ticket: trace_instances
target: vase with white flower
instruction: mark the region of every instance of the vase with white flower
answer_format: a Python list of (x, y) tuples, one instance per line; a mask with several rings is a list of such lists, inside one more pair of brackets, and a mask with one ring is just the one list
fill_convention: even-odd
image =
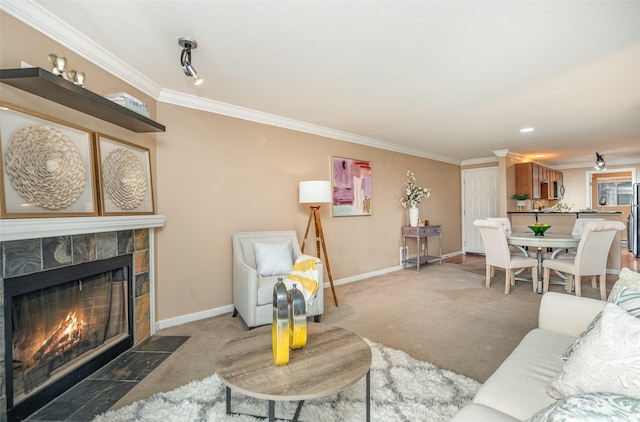
[(414, 173), (411, 171), (407, 171), (407, 180), (405, 188), (404, 195), (401, 200), (401, 205), (404, 207), (409, 209), (409, 222), (410, 226), (415, 227), (418, 225), (419, 214), (417, 206), (424, 198), (428, 198), (431, 192), (431, 188), (425, 188), (417, 185), (416, 179)]

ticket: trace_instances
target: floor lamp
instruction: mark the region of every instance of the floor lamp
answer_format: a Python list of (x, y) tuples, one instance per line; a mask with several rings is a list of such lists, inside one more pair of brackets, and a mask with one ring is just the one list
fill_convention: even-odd
[(303, 241), (301, 247), (302, 252), (304, 252), (307, 239), (312, 220), (315, 222), (316, 248), (318, 258), (321, 259), (321, 249), (324, 255), (324, 260), (332, 292), (334, 300), (336, 306), (338, 306), (337, 296), (335, 290), (326, 247), (319, 210), (322, 203), (332, 203), (332, 193), (330, 181), (315, 180), (313, 181), (303, 181), (299, 183), (299, 203), (304, 204), (310, 204), (310, 214)]

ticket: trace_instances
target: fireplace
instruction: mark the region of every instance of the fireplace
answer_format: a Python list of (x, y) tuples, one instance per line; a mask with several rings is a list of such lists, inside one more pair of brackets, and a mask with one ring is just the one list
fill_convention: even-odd
[(128, 254), (10, 278), (4, 279), (5, 323), (5, 364), (8, 420), (21, 420), (82, 379), (94, 372), (116, 356), (133, 346), (133, 322), (132, 255)]
[[(37, 400), (43, 399), (40, 406), (33, 397), (25, 400), (22, 391), (13, 387), (13, 342), (7, 336), (8, 329), (14, 329), (10, 311), (16, 296), (28, 293), (24, 291), (11, 293), (11, 306), (5, 304), (7, 280), (39, 273), (53, 274), (54, 270), (71, 271), (79, 265), (89, 265), (116, 257), (126, 256), (127, 263), (116, 268), (128, 267), (129, 284), (126, 295), (129, 302), (125, 307), (129, 320), (133, 321), (133, 334), (124, 335), (132, 338), (135, 347), (153, 334), (153, 309), (154, 303), (153, 270), (154, 228), (164, 226), (165, 218), (159, 215), (136, 216), (12, 219), (0, 219), (0, 368), (0, 422), (9, 414), (10, 420), (18, 420), (17, 413), (22, 408), (44, 406), (52, 398), (42, 394)], [(105, 363), (119, 353), (117, 349), (100, 354)], [(69, 388), (81, 380), (75, 376), (67, 379)], [(108, 345), (121, 343), (117, 335), (115, 340), (109, 338)], [(72, 351), (66, 351), (67, 356), (79, 352), (77, 347)], [(78, 277), (83, 280), (82, 287), (84, 294), (86, 284), (85, 277)], [(7, 363), (11, 364), (10, 368), (11, 374), (6, 373)], [(118, 270), (115, 268), (106, 268), (104, 272)], [(11, 400), (7, 390), (11, 383)], [(64, 370), (56, 367), (56, 375)], [(48, 323), (58, 326), (60, 321)], [(68, 389), (63, 383), (60, 390)], [(120, 275), (112, 274), (112, 279)], [(76, 289), (81, 284), (76, 281)], [(46, 387), (37, 387), (40, 391)], [(65, 314), (60, 319), (67, 319)]]

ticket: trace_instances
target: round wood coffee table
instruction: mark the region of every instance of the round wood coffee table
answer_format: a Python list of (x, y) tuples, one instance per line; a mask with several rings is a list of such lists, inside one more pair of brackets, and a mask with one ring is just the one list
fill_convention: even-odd
[(327, 324), (309, 323), (307, 344), (300, 349), (290, 350), (290, 359), (288, 365), (276, 366), (273, 359), (272, 346), (272, 329), (271, 325), (254, 329), (225, 344), (217, 354), (215, 360), (215, 370), (218, 376), (226, 386), (226, 412), (231, 415), (231, 389), (251, 397), (268, 400), (268, 413), (269, 421), (274, 421), (275, 401), (301, 401), (292, 420), (296, 420), (304, 400), (328, 396), (349, 387), (366, 375), (366, 420), (370, 421), (370, 369), (372, 357), (370, 346), (359, 336), (347, 330)]

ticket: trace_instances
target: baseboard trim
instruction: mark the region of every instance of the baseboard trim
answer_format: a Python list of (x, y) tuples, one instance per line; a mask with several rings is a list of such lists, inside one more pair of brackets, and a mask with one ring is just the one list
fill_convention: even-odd
[(159, 321), (155, 324), (157, 329), (169, 328), (175, 326), (208, 318), (228, 313), (232, 313), (234, 309), (233, 304), (198, 312), (179, 316)]

